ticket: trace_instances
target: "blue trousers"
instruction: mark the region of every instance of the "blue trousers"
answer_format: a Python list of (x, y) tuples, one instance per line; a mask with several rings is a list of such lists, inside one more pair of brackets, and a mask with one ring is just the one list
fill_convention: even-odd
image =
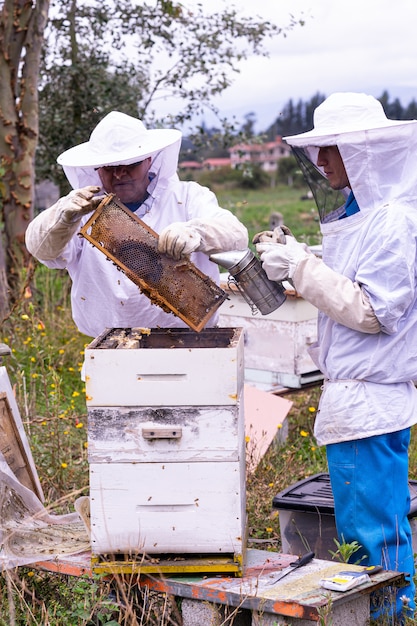
[(407, 586), (398, 589), (395, 612), (400, 613), (404, 604), (403, 597), (408, 597), (409, 614), (413, 613), (415, 607), (414, 562), (411, 531), (408, 517), (410, 502), (408, 479), (408, 449), (410, 438), (410, 428), (401, 431), (353, 441), (331, 444), (326, 447), (330, 479), (334, 498), (336, 524), (339, 540), (348, 543), (356, 541), (361, 545), (360, 550), (352, 555), (351, 561), (356, 562), (363, 556), (367, 557), (360, 562), (364, 565), (381, 565), (387, 569), (406, 573)]

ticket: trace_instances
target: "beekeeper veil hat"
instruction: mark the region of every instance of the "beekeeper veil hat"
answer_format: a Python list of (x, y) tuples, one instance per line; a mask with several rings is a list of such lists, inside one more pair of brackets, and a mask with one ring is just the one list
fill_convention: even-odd
[(390, 127), (412, 123), (412, 121), (401, 121), (388, 119), (380, 102), (372, 96), (361, 93), (334, 93), (316, 108), (313, 116), (314, 128), (307, 132), (296, 135), (284, 137), (289, 145), (302, 147), (309, 146), (315, 146), (320, 147), (324, 146), (337, 145), (340, 135), (362, 131), (370, 131), (374, 129), (384, 129)]
[(91, 133), (89, 141), (73, 147), (60, 154), (57, 161), (62, 166), (67, 177), (73, 188), (79, 188), (89, 185), (102, 185), (97, 170), (101, 166), (127, 165), (144, 160), (148, 157), (152, 158), (151, 169), (160, 182), (167, 179), (176, 174), (179, 150), (181, 143), (181, 131), (172, 129), (147, 129), (141, 120), (117, 111), (112, 111), (102, 119)]
[[(372, 96), (362, 93), (334, 93), (316, 108), (313, 119), (314, 125), (313, 130), (283, 138), (291, 146), (315, 198), (322, 222), (335, 209), (337, 204), (342, 204), (350, 189), (336, 192), (330, 188), (322, 170), (317, 164), (319, 148), (327, 146), (337, 146), (342, 157), (351, 187), (361, 209), (375, 207), (401, 194), (407, 193), (407, 184), (415, 185), (416, 175), (411, 172), (416, 169), (417, 163), (409, 161), (411, 177), (407, 177), (404, 168), (405, 156), (417, 138), (417, 122), (413, 120), (392, 120), (387, 118), (380, 102)], [(400, 181), (401, 189), (395, 188), (395, 181)]]

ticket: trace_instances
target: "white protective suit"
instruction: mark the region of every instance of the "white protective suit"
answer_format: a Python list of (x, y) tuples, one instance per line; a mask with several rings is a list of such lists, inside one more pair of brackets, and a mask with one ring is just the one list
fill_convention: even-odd
[[(26, 235), (26, 244), (30, 252), (50, 268), (67, 269), (72, 281), (72, 290), (71, 294), (73, 318), (79, 330), (88, 336), (97, 337), (105, 328), (124, 327), (186, 327), (185, 323), (173, 314), (165, 312), (140, 292), (139, 288), (112, 264), (105, 255), (95, 248), (85, 239), (75, 234), (57, 258), (44, 260), (37, 252), (43, 244), (47, 230), (48, 214), (52, 207), (39, 215), (29, 225)], [(201, 235), (203, 252), (193, 252), (189, 258), (206, 275), (219, 283), (219, 267), (207, 258), (210, 253), (226, 250), (246, 249), (247, 245), (247, 230), (232, 213), (220, 207), (214, 194), (208, 189), (196, 183), (180, 181), (176, 173), (181, 137), (179, 131), (166, 131), (176, 134), (174, 143), (152, 155), (148, 192), (149, 196), (135, 213), (155, 231), (160, 233), (163, 228), (173, 223), (194, 220), (193, 226)], [(81, 167), (64, 163), (59, 159), (73, 188), (77, 189), (92, 185), (102, 186), (95, 167)], [(215, 312), (207, 326), (215, 326), (218, 316)], [(131, 153), (130, 162), (138, 160), (137, 153)], [(80, 220), (80, 227), (91, 217), (87, 215)], [(150, 147), (146, 156), (151, 152)]]
[[(321, 226), (323, 245), (322, 257), (325, 264), (357, 285), (369, 301), (380, 326), (380, 331), (361, 331), (334, 320), (327, 314), (319, 311), (318, 328), (318, 342), (311, 352), (312, 358), (324, 375), (325, 381), (315, 424), (315, 435), (319, 445), (348, 441), (401, 430), (417, 423), (417, 392), (412, 381), (417, 380), (417, 122), (397, 122), (385, 119), (378, 128), (380, 120), (356, 120), (349, 129), (349, 94), (336, 94), (326, 101), (326, 127), (319, 135), (314, 131), (286, 138), (290, 145), (305, 148), (312, 162), (317, 163), (318, 147), (336, 145), (342, 157), (352, 190), (361, 212), (338, 220), (338, 212), (328, 216)], [(321, 261), (312, 255), (305, 255), (298, 263), (292, 278), (296, 288), (302, 296), (313, 300), (315, 288), (326, 309), (326, 300), (332, 297), (332, 283), (326, 284), (326, 278), (320, 267)], [(339, 95), (346, 104), (346, 119), (341, 116)], [(324, 276), (324, 282), (317, 288), (316, 278)], [(332, 101), (337, 105), (332, 119)]]

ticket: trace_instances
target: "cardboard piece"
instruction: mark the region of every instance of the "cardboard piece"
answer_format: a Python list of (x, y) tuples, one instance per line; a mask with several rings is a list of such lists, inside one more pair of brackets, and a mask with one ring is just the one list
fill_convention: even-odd
[(286, 418), (293, 404), (291, 401), (269, 392), (264, 391), (245, 383), (244, 388), (245, 422), (245, 428), (247, 460), (247, 468), (249, 472), (253, 472), (275, 438), (277, 444), (284, 443), (288, 435), (288, 424)]

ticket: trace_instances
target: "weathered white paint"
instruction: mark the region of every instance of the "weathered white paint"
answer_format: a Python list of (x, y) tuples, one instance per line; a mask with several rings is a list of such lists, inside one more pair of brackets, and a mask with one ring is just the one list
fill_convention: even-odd
[(235, 406), (192, 407), (89, 407), (88, 416), (88, 453), (90, 463), (125, 462), (133, 462), (238, 461), (242, 443), (244, 427), (243, 398)]
[(219, 327), (243, 327), (245, 337), (245, 357), (246, 381), (257, 380), (252, 375), (252, 370), (258, 370), (286, 376), (293, 376), (295, 381), (294, 387), (301, 386), (297, 383), (302, 375), (318, 371), (308, 352), (309, 347), (317, 338), (317, 308), (296, 295), (289, 295), (284, 303), (277, 309), (264, 317), (260, 314), (253, 316), (249, 307), (240, 293), (230, 291), (229, 299), (225, 301), (219, 309)]
[(88, 447), (89, 451), (92, 546), (93, 554), (197, 554), (242, 554), (246, 524), (246, 469), (245, 448), (243, 336), (241, 329), (235, 329), (229, 347), (198, 347), (105, 349), (97, 347), (97, 340), (86, 352), (86, 378), (88, 413)]

